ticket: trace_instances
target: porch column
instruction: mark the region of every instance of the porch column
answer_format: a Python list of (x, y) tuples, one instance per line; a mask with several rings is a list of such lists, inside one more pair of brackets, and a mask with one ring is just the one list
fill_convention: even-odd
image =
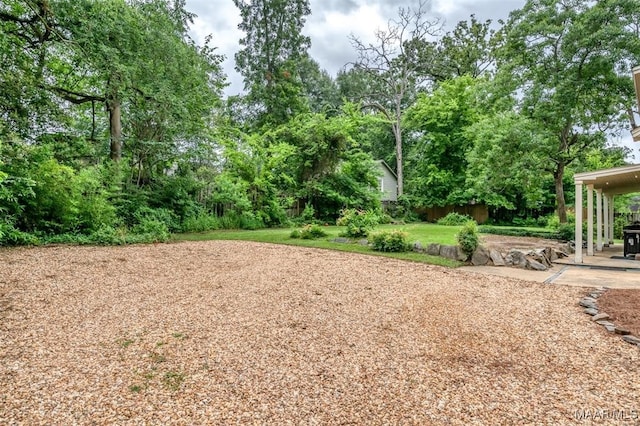
[(602, 192), (601, 188), (596, 191), (596, 237), (596, 250), (600, 252), (603, 248), (603, 211)]
[(594, 214), (593, 209), (593, 195), (594, 189), (593, 184), (588, 184), (587, 187), (587, 250), (587, 256), (594, 256), (593, 237), (593, 219)]
[(583, 212), (582, 206), (583, 202), (583, 186), (582, 182), (575, 182), (575, 234), (574, 238), (575, 242), (575, 263), (583, 263), (582, 235), (582, 226), (583, 216), (582, 212)]
[(609, 217), (610, 215), (609, 224), (610, 229), (609, 232), (609, 243), (612, 247), (614, 244), (614, 238), (615, 240), (614, 229), (615, 216), (614, 207), (614, 195), (610, 195), (609, 212)]
[(610, 242), (610, 235), (609, 230), (610, 232), (609, 221), (610, 217), (609, 210), (609, 196), (606, 194), (602, 194), (604, 195), (603, 200), (603, 205), (604, 221), (603, 225), (604, 231), (604, 246), (609, 248)]

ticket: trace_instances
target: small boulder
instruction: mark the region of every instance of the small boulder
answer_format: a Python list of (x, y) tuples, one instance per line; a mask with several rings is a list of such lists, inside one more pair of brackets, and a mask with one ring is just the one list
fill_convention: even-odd
[(586, 308), (583, 312), (589, 315), (593, 316), (597, 314), (598, 314), (598, 310), (594, 308)]
[(534, 270), (539, 271), (547, 271), (548, 267), (542, 263), (532, 259), (529, 259), (526, 266), (526, 269)]
[(441, 248), (440, 244), (434, 243), (432, 243), (428, 245), (426, 251), (427, 254), (435, 256), (439, 256), (440, 254), (440, 248)]
[(468, 257), (458, 246), (453, 246), (441, 245), (439, 255), (448, 259), (462, 261), (466, 261)]
[(517, 250), (511, 250), (507, 256), (505, 260), (507, 264), (511, 263), (514, 267), (521, 268), (526, 268), (528, 261), (524, 252)]
[(616, 326), (614, 331), (615, 331), (616, 334), (623, 335), (630, 335), (631, 333), (629, 330)]
[(587, 308), (596, 308), (596, 300), (590, 297), (585, 297), (579, 302), (580, 306)]
[(340, 237), (333, 239), (333, 242), (338, 243), (349, 243), (351, 242), (350, 239), (343, 237)]
[(453, 260), (457, 260), (458, 253), (457, 250), (457, 246), (440, 245), (439, 256), (444, 257)]
[(591, 318), (593, 322), (594, 321), (605, 320), (610, 318), (610, 316), (608, 314), (604, 313), (598, 313)]
[(419, 242), (415, 242), (413, 245), (413, 251), (416, 252), (420, 253), (424, 252), (424, 249), (421, 243)]
[(491, 260), (495, 266), (505, 266), (505, 261), (502, 255), (498, 250), (492, 249), (489, 252)]
[(640, 338), (637, 337), (632, 335), (624, 335), (622, 338), (625, 342), (637, 345), (638, 346), (640, 346)]
[(471, 261), (474, 266), (481, 266), (486, 265), (489, 263), (490, 257), (489, 251), (485, 248), (481, 246), (479, 246), (475, 251), (472, 256)]

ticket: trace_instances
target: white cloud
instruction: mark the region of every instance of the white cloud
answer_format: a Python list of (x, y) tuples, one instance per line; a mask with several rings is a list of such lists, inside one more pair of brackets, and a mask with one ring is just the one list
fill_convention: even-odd
[[(352, 34), (364, 41), (372, 41), (376, 29), (385, 28), (389, 19), (396, 18), (398, 7), (417, 7), (418, 0), (405, 0), (400, 4), (395, 0), (311, 0), (312, 15), (307, 18), (307, 24), (303, 31), (311, 37), (312, 45), (309, 54), (333, 75), (345, 64), (356, 59), (356, 54), (348, 38)], [(187, 0), (186, 8), (197, 15), (191, 30), (192, 37), (200, 44), (208, 34), (213, 34), (213, 45), (219, 48), (217, 52), (225, 55), (226, 59), (223, 65), (231, 85), (226, 91), (228, 95), (239, 93), (242, 89), (242, 79), (235, 71), (234, 55), (240, 48), (239, 41), (243, 35), (237, 28), (240, 18), (238, 10), (230, 0)], [(459, 21), (468, 19), (471, 14), (475, 14), (480, 20), (506, 18), (510, 10), (524, 6), (525, 0), (432, 0), (431, 12), (444, 19), (448, 31)]]

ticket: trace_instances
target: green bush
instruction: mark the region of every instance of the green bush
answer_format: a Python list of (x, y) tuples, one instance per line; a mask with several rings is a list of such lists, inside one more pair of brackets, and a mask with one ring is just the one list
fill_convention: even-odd
[(219, 229), (220, 225), (219, 220), (217, 216), (211, 215), (205, 213), (201, 213), (196, 215), (185, 218), (183, 222), (181, 227), (183, 232), (201, 232)]
[(86, 245), (92, 243), (91, 238), (87, 235), (75, 233), (63, 233), (65, 234), (60, 234), (48, 236), (44, 239), (44, 244), (73, 244)]
[[(149, 224), (152, 222), (159, 222), (163, 224), (168, 232), (175, 232), (181, 229), (177, 215), (169, 209), (163, 208), (158, 208), (140, 207), (134, 214), (135, 222), (134, 229), (136, 228), (140, 229), (140, 225), (144, 223), (149, 223), (148, 225), (144, 225), (142, 227), (149, 226), (153, 228), (157, 228), (156, 224)], [(141, 232), (133, 231), (136, 233), (144, 233), (146, 232)]]
[(12, 223), (8, 222), (0, 222), (0, 246), (18, 246), (39, 245), (41, 242), (39, 238), (35, 235), (30, 233), (24, 232), (14, 227)]
[(375, 226), (379, 224), (380, 219), (377, 213), (372, 210), (365, 210), (365, 211), (353, 209), (345, 209), (341, 211), (341, 216), (336, 222), (338, 226), (346, 226), (347, 228), (343, 235), (347, 237), (358, 238), (366, 237), (369, 232), (373, 230)]
[(450, 212), (444, 217), (438, 220), (437, 223), (438, 225), (451, 226), (458, 226), (466, 224), (468, 221), (472, 220), (470, 216), (460, 214), (456, 212)]
[(372, 245), (373, 250), (384, 252), (404, 252), (410, 250), (410, 245), (407, 240), (408, 234), (405, 232), (397, 230), (393, 230), (391, 231), (384, 231), (372, 233), (369, 236), (369, 241)]
[(132, 230), (132, 233), (138, 236), (136, 239), (134, 236), (135, 242), (166, 242), (170, 237), (170, 233), (166, 223), (159, 220), (147, 217), (142, 219)]
[(79, 171), (77, 175), (76, 182), (77, 191), (82, 195), (77, 197), (78, 227), (86, 233), (103, 225), (115, 225), (118, 221), (116, 212), (116, 208), (110, 201), (111, 192), (106, 187), (106, 182), (105, 171), (98, 167), (88, 167)]
[(310, 223), (314, 221), (315, 217), (315, 209), (309, 204), (307, 204), (304, 209), (303, 211), (297, 219), (296, 217), (296, 222), (300, 224)]
[(626, 217), (618, 216), (620, 217), (615, 217), (614, 221), (614, 225), (613, 238), (618, 239), (622, 239), (623, 237), (623, 227), (628, 225), (629, 223)]
[(479, 244), (479, 240), (478, 229), (477, 225), (475, 221), (467, 221), (463, 227), (457, 235), (457, 240), (458, 244), (464, 253), (470, 256), (474, 253), (477, 248)]
[(102, 245), (121, 245), (126, 244), (126, 233), (121, 229), (117, 229), (109, 225), (101, 226), (90, 234), (89, 237), (90, 242), (95, 244)]
[[(483, 225), (477, 228), (480, 233), (521, 237), (530, 237), (552, 239), (562, 239), (557, 230), (545, 229), (531, 230), (531, 229), (507, 227), (493, 226)], [(572, 227), (574, 225), (568, 225)]]
[(293, 229), (290, 234), (290, 238), (295, 239), (300, 239), (302, 234), (302, 231), (298, 229)]
[(556, 230), (557, 239), (561, 240), (566, 241), (574, 240), (575, 234), (575, 224), (564, 223), (566, 224), (559, 224)]
[[(299, 235), (297, 238), (306, 239), (315, 239), (325, 237), (328, 235), (322, 227), (316, 224), (310, 224), (304, 226), (297, 235)], [(292, 238), (296, 238), (295, 236), (292, 236)]]

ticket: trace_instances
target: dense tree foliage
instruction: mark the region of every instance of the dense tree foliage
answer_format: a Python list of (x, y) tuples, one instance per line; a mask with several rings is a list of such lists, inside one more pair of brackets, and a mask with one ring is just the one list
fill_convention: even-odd
[(590, 148), (604, 144), (609, 129), (623, 122), (624, 105), (630, 105), (633, 93), (630, 77), (631, 65), (640, 62), (640, 47), (637, 25), (640, 20), (640, 3), (626, 0), (611, 0), (595, 2), (583, 0), (568, 3), (556, 0), (530, 1), (520, 10), (512, 12), (505, 28), (506, 42), (499, 54), (499, 78), (505, 89), (513, 91), (519, 112), (537, 125), (536, 134), (543, 136), (534, 151), (545, 159), (541, 169), (552, 174), (554, 178), (558, 214), (561, 222), (566, 222), (566, 208), (563, 184), (566, 168)]
[(170, 232), (285, 226), (293, 222), (334, 222), (344, 211), (381, 210), (377, 160), (384, 160), (398, 172), (401, 213), (422, 206), (487, 204), (498, 219), (549, 214), (556, 207), (560, 220), (566, 220), (566, 206), (574, 201), (564, 190), (575, 172), (622, 165), (628, 152), (607, 142), (626, 124), (625, 111), (634, 103), (629, 69), (640, 62), (640, 3), (630, 0), (585, 1), (530, 0), (500, 27), (470, 17), (445, 34), (424, 1), (415, 9), (403, 8), (368, 43), (352, 38), (354, 60), (333, 77), (309, 53), (310, 39), (301, 32), (311, 11), (309, 0), (233, 0), (240, 12), (243, 35), (235, 61), (245, 83), (245, 93), (224, 99), (225, 79), (212, 35), (199, 46), (188, 34), (194, 17), (180, 0), (4, 0), (0, 6), (0, 244), (31, 244), (43, 241), (109, 244), (166, 240)]
[(236, 55), (236, 68), (244, 77), (245, 88), (248, 92), (249, 103), (254, 110), (259, 124), (276, 125), (283, 124), (298, 113), (306, 111), (300, 77), (301, 62), (306, 58), (310, 42), (309, 38), (301, 33), (306, 18), (311, 12), (308, 0), (234, 0), (234, 4), (239, 8), (242, 20), (238, 28), (245, 32), (245, 37), (239, 41), (243, 48)]

